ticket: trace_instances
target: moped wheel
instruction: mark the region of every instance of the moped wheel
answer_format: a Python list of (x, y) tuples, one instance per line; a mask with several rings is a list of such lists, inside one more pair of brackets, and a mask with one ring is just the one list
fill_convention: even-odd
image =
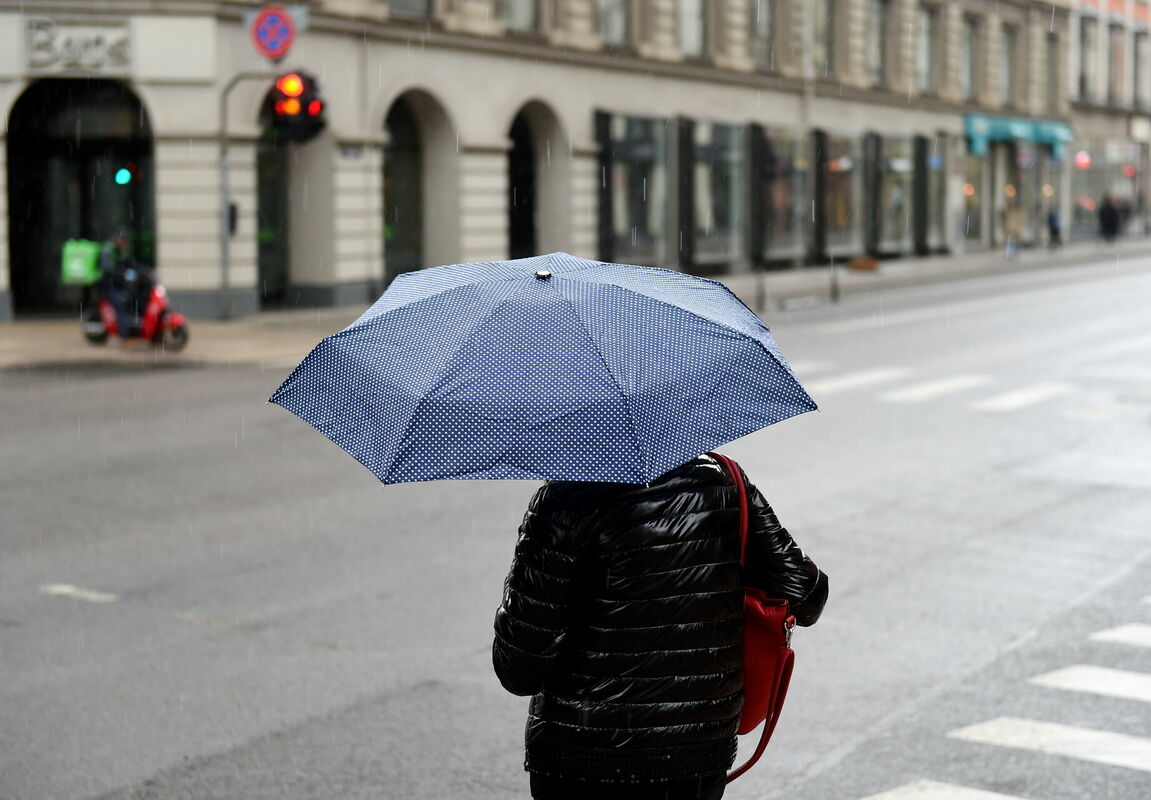
[(183, 350), (187, 343), (188, 339), (188, 330), (186, 325), (181, 325), (171, 328), (165, 327), (163, 333), (161, 342), (161, 346), (165, 351), (176, 352)]
[(84, 335), (88, 342), (95, 345), (103, 345), (107, 343), (108, 337), (108, 333), (101, 319), (96, 318), (86, 320), (84, 326)]

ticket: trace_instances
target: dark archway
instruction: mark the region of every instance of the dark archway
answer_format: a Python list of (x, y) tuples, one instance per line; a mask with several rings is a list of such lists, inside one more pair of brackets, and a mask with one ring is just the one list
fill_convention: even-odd
[(510, 132), (512, 146), (509, 152), (508, 161), (509, 257), (513, 259), (529, 257), (537, 253), (536, 155), (532, 139), (532, 131), (526, 114), (521, 111), (514, 119)]
[(120, 228), (128, 232), (134, 258), (152, 265), (156, 264), (155, 191), (152, 132), (144, 107), (132, 90), (118, 81), (90, 79), (42, 79), (30, 85), (15, 103), (9, 118), (7, 143), (10, 275), (14, 309), (18, 313), (60, 311), (73, 308), (80, 298), (80, 288), (61, 285), (59, 275), (62, 246), (70, 238), (109, 241)]
[(423, 182), (423, 153), (416, 113), (408, 99), (402, 96), (392, 106), (387, 115), (385, 123), (387, 138), (384, 155), (384, 194), (386, 283), (401, 273), (418, 269), (424, 265), (423, 236), (424, 189)]

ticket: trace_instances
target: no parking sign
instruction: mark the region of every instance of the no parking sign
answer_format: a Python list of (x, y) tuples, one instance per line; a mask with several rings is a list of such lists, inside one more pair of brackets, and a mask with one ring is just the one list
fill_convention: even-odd
[(253, 44), (260, 54), (273, 61), (279, 61), (285, 56), (294, 42), (298, 32), (307, 26), (307, 6), (286, 7), (277, 5), (267, 6), (251, 15), (248, 26)]

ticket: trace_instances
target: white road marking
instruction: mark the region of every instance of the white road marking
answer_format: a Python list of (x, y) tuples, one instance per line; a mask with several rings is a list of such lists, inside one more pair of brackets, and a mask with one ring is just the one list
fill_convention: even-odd
[(46, 595), (69, 597), (93, 603), (108, 603), (116, 601), (117, 597), (115, 594), (85, 589), (68, 584), (45, 584), (40, 586), (40, 591)]
[(967, 741), (1064, 756), (1091, 762), (1151, 772), (1151, 739), (1103, 731), (1010, 717), (1001, 717), (951, 732), (947, 736)]
[(994, 412), (1008, 412), (1022, 409), (1063, 395), (1072, 391), (1074, 387), (1068, 384), (1055, 382), (1046, 382), (1024, 387), (987, 398), (973, 403), (971, 407), (979, 411)]
[(908, 386), (898, 390), (894, 390), (880, 395), (879, 399), (885, 402), (907, 404), (920, 402), (989, 383), (991, 379), (986, 376), (965, 374), (961, 374)]
[[(1119, 626), (1091, 634), (1090, 639), (1097, 641), (1111, 642), (1151, 648), (1151, 625), (1138, 623), (1132, 623)], [(1144, 603), (1151, 599), (1145, 598)]]
[(900, 368), (878, 368), (849, 373), (820, 380), (808, 382), (805, 387), (811, 396), (824, 395), (859, 388), (900, 378), (907, 374), (907, 370)]
[(1151, 675), (1143, 673), (1086, 665), (1074, 665), (1031, 678), (1028, 682), (1042, 686), (1146, 702), (1151, 702)]
[(869, 796), (862, 800), (905, 800), (910, 797), (919, 800), (1022, 800), (1017, 797), (928, 780), (919, 780), (882, 793)]

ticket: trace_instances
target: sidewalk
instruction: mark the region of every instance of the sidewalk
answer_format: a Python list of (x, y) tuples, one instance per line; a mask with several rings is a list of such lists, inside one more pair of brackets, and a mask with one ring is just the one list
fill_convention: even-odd
[[(101, 347), (87, 344), (78, 319), (18, 321), (0, 324), (0, 368), (65, 369), (110, 365), (122, 368), (185, 365), (253, 365), (272, 370), (288, 370), (323, 337), (348, 325), (365, 309), (361, 306), (268, 312), (227, 321), (191, 320), (188, 349), (175, 356), (150, 349), (123, 352), (115, 342)], [(1017, 259), (1008, 262), (999, 250), (949, 257), (918, 258), (882, 261), (875, 271), (856, 271), (839, 264), (835, 267), (840, 294), (845, 295), (980, 276), (1041, 269), (1115, 258), (1151, 257), (1151, 238), (1131, 239), (1105, 250), (1095, 243), (1077, 243), (1055, 252), (1037, 249), (1023, 252)], [(765, 312), (830, 300), (831, 267), (807, 267), (761, 273), (745, 273), (718, 277), (753, 309), (761, 290), (766, 297)]]

